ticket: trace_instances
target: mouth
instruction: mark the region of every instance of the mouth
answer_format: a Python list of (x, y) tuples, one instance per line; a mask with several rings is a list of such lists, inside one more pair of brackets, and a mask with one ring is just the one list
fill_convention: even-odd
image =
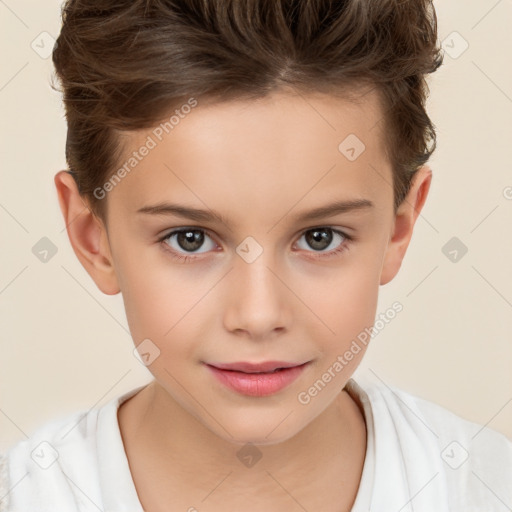
[(223, 384), (231, 390), (243, 395), (258, 397), (268, 396), (276, 393), (282, 390), (288, 386), (300, 376), (311, 361), (297, 364), (293, 363), (271, 362), (253, 364), (255, 363), (209, 364), (206, 365), (219, 382)]
[(286, 369), (297, 367), (306, 364), (301, 362), (295, 363), (296, 362), (273, 361), (265, 361), (267, 362), (256, 363), (246, 362), (224, 363), (212, 363), (208, 365), (223, 370), (241, 372), (246, 374), (259, 373), (271, 373)]

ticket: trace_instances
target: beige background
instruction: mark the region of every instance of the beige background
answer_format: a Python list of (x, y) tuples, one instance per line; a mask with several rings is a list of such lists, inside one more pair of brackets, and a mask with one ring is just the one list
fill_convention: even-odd
[[(446, 41), (445, 65), (429, 80), (431, 92), (429, 112), (438, 130), (438, 149), (430, 163), (434, 176), (430, 194), (399, 277), (381, 289), (378, 312), (383, 312), (397, 299), (405, 308), (374, 340), (360, 371), (435, 402), (472, 421), (485, 424), (512, 437), (512, 168), (510, 162), (512, 103), (512, 30), (512, 0), (488, 1), (449, 0), (436, 2), (441, 40)], [(56, 38), (60, 25), (60, 1), (4, 1), (0, 5), (3, 62), (0, 68), (1, 153), (0, 225), (1, 229), (0, 301), (1, 321), (0, 399), (0, 451), (31, 434), (42, 423), (68, 413), (97, 406), (152, 378), (134, 356), (120, 295), (113, 297), (102, 295), (77, 260), (67, 239), (53, 184), (53, 174), (65, 167), (64, 148), (66, 130), (60, 95), (50, 89), (51, 58), (44, 58), (50, 41), (43, 31)], [(444, 255), (441, 248), (454, 236), (468, 247), (468, 252), (455, 264)], [(49, 238), (59, 251), (45, 263), (36, 258), (31, 248), (43, 237)]]

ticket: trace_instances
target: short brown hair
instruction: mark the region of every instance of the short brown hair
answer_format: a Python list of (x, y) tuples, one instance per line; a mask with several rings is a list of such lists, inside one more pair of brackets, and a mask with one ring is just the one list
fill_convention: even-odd
[(66, 160), (82, 194), (98, 217), (105, 218), (105, 203), (96, 198), (93, 191), (114, 173), (122, 155), (121, 132), (154, 127), (176, 106), (191, 97), (222, 101), (262, 97), (277, 89), (290, 87), (305, 92), (344, 93), (348, 98), (364, 84), (372, 85), (378, 92), (384, 114), (383, 122), (386, 152), (393, 171), (394, 211), (405, 197), (415, 172), (429, 159), (436, 146), (435, 128), (424, 108), (429, 90), (424, 75), (435, 71), (443, 62), (443, 54), (438, 46), (436, 14), (431, 0), (67, 0), (62, 7), (62, 28), (53, 51), (53, 62), (63, 89), (67, 123)]

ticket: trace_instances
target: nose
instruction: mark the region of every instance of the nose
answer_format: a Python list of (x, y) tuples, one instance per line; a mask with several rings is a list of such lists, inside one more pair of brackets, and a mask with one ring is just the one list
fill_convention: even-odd
[(291, 302), (291, 293), (282, 281), (286, 282), (285, 276), (276, 267), (270, 251), (264, 251), (257, 259), (249, 263), (237, 255), (234, 259), (234, 268), (229, 274), (224, 297), (224, 326), (228, 331), (238, 334), (242, 334), (254, 340), (266, 340), (289, 328)]

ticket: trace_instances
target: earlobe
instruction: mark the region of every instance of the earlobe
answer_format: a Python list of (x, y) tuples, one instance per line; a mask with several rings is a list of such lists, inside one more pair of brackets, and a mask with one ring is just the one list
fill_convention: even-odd
[(106, 230), (102, 221), (95, 216), (79, 193), (77, 185), (73, 177), (66, 171), (60, 171), (55, 176), (54, 180), (58, 196), (61, 211), (63, 215), (69, 239), (75, 253), (81, 263), (102, 292), (109, 295), (116, 295), (120, 290), (114, 269), (113, 262)]
[(423, 166), (416, 173), (408, 193), (398, 208), (395, 217), (392, 235), (389, 241), (384, 260), (381, 274), (380, 285), (386, 284), (394, 278), (400, 269), (402, 262), (411, 239), (415, 223), (425, 203), (431, 183), (432, 176), (432, 172), (428, 166)]

